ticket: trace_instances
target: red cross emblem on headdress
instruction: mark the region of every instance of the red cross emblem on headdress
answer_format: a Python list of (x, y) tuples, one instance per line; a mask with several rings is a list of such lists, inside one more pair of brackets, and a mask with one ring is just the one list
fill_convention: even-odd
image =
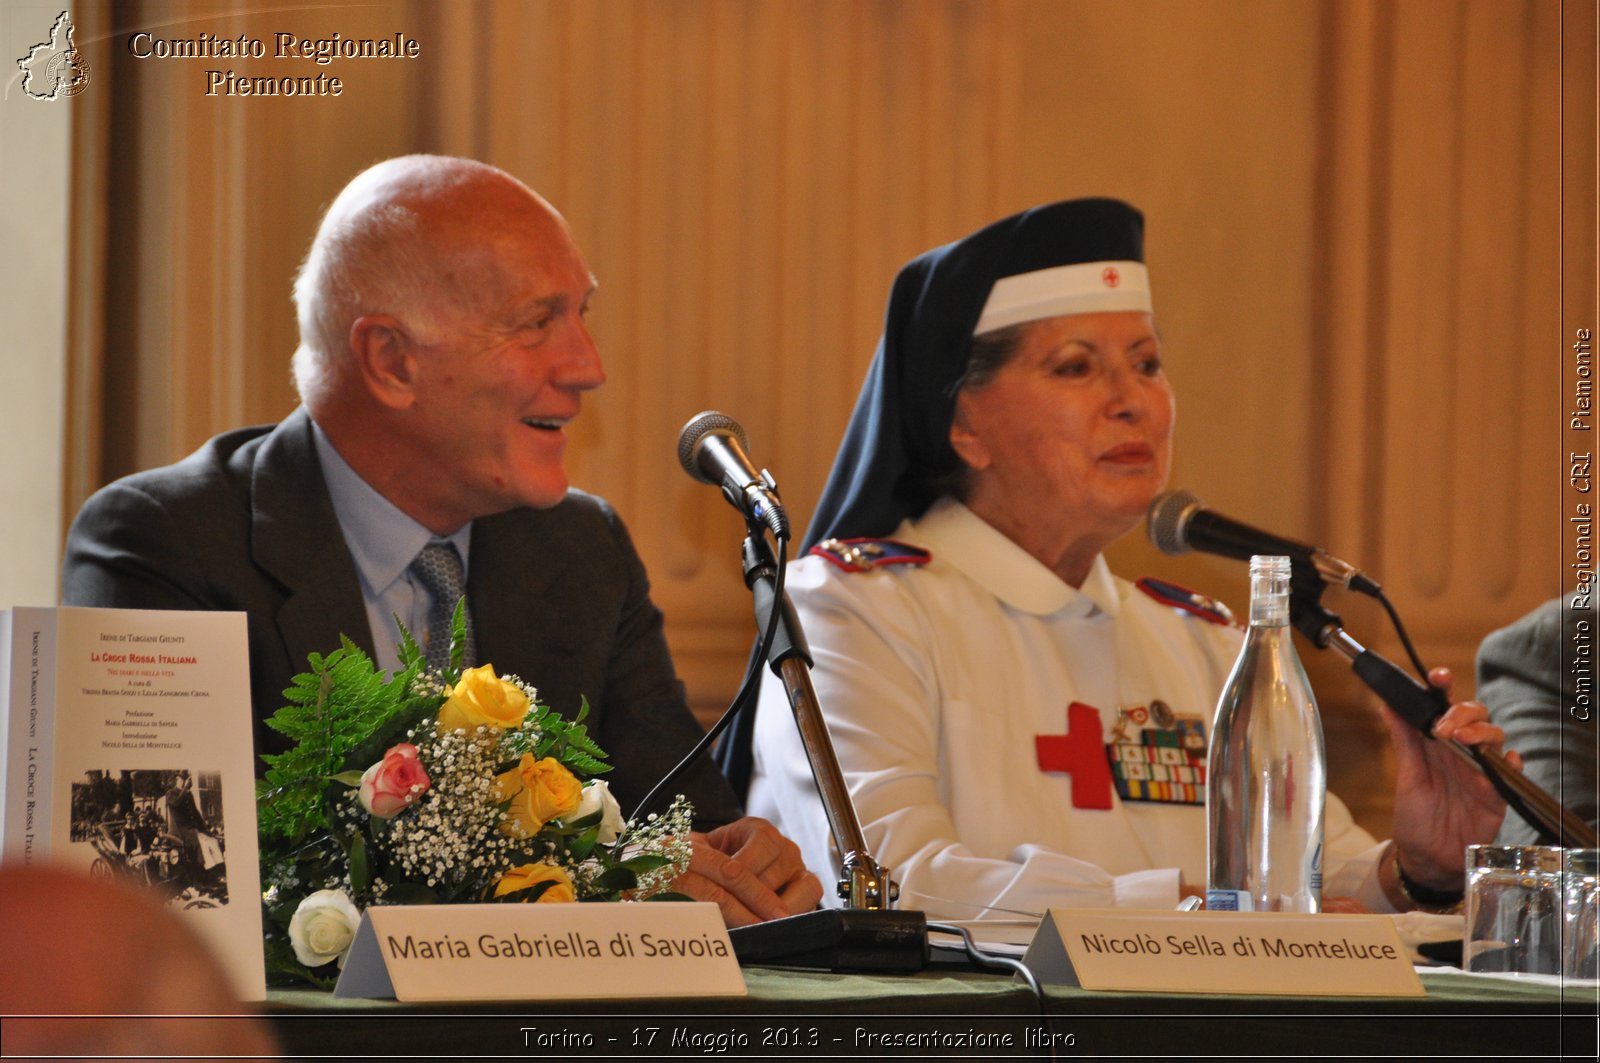
[(1071, 799), (1073, 807), (1091, 809), (1108, 809), (1112, 807), (1112, 776), (1101, 733), (1101, 718), (1098, 710), (1081, 702), (1072, 702), (1067, 709), (1067, 735), (1036, 736), (1036, 753), (1040, 771), (1068, 773), (1071, 777)]
[(1113, 288), (1117, 287), (1120, 281), (1120, 272), (1113, 266), (1107, 266), (1102, 273), (1102, 279), (1105, 286)]

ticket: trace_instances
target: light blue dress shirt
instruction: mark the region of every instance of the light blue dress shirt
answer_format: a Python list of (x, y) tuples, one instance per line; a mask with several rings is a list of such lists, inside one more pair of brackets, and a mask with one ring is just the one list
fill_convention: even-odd
[[(396, 618), (420, 641), (433, 603), (431, 594), (409, 569), (419, 552), (435, 535), (386, 499), (345, 462), (314, 420), (312, 424), (314, 442), (336, 516), (358, 573), (371, 632), (377, 667), (391, 671), (398, 668), (399, 633)], [(468, 570), (471, 522), (445, 539), (455, 545), (463, 563), (464, 577)]]

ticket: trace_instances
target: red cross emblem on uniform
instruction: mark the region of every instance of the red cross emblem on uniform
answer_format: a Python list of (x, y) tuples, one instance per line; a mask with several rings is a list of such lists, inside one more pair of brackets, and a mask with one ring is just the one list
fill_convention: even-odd
[(1068, 773), (1071, 777), (1071, 799), (1073, 807), (1089, 809), (1110, 809), (1112, 805), (1112, 778), (1103, 740), (1101, 718), (1097, 709), (1079, 702), (1073, 702), (1067, 709), (1067, 734), (1051, 736), (1037, 735), (1035, 739), (1038, 764), (1041, 771)]
[(1102, 279), (1105, 286), (1113, 288), (1117, 287), (1120, 282), (1120, 272), (1113, 266), (1107, 266), (1102, 273)]

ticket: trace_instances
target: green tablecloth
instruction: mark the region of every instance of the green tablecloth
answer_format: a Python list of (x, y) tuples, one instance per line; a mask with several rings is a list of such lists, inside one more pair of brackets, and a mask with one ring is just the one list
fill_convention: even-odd
[(736, 1058), (805, 1058), (819, 1054), (972, 1058), (1000, 1055), (1067, 1056), (1478, 1056), (1595, 1057), (1600, 995), (1593, 986), (1572, 987), (1443, 973), (1423, 974), (1426, 998), (1317, 998), (1091, 992), (1069, 987), (1047, 987), (1042, 1007), (1029, 990), (1005, 976), (952, 968), (899, 976), (840, 974), (752, 967), (746, 969), (747, 998), (608, 1002), (596, 1001), (449, 1006), (407, 1005), (390, 1001), (340, 1000), (316, 991), (273, 991), (266, 1008), (289, 1054), (308, 1057), (377, 1054), (542, 1056), (564, 1058), (714, 1054)]

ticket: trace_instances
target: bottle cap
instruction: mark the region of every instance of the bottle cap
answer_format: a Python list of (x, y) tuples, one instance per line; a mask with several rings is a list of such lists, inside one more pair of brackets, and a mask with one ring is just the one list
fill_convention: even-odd
[(1288, 578), (1291, 574), (1291, 557), (1279, 555), (1252, 555), (1250, 562), (1250, 573), (1252, 577), (1259, 575), (1274, 576)]

